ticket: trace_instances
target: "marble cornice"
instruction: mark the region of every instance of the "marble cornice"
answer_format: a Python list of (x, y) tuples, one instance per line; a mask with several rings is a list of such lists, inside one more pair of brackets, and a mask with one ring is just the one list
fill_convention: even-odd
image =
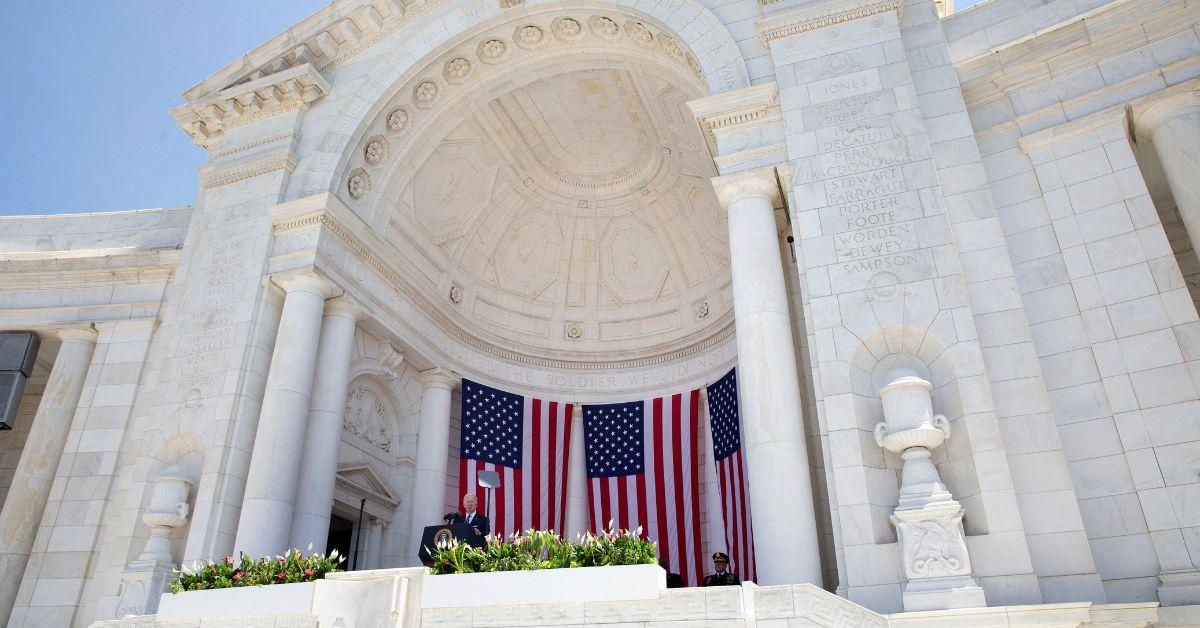
[(698, 123), (704, 136), (711, 155), (715, 157), (721, 154), (717, 138), (720, 134), (747, 129), (772, 122), (782, 121), (782, 113), (778, 100), (778, 90), (776, 82), (772, 82), (690, 101), (687, 103)]
[(219, 144), (225, 131), (247, 125), (263, 119), (308, 106), (330, 91), (331, 86), (321, 73), (308, 62), (261, 78), (227, 88), (205, 98), (174, 108), (171, 112), (177, 123), (201, 147), (212, 148)]
[(774, 40), (792, 36), (879, 14), (898, 11), (901, 5), (900, 0), (883, 0), (863, 2), (863, 0), (836, 0), (762, 19), (756, 22), (760, 38), (767, 46)]
[[(282, 253), (269, 261), (269, 267), (283, 266), (272, 263), (284, 258), (296, 264), (328, 265), (341, 266), (321, 251), (327, 238), (335, 240), (362, 264), (408, 300), (441, 331), (468, 347), (510, 364), (565, 370), (613, 371), (642, 368), (671, 363), (698, 354), (722, 344), (732, 336), (735, 330), (732, 317), (718, 329), (699, 341), (664, 349), (661, 354), (626, 360), (614, 359), (616, 355), (586, 355), (577, 360), (561, 359), (536, 355), (536, 348), (526, 351), (498, 346), (469, 332), (435, 306), (427, 296), (427, 292), (417, 288), (383, 260), (386, 243), (369, 241), (375, 238), (355, 215), (332, 195), (325, 194), (293, 203), (291, 208), (278, 212), (272, 229), (277, 243), (289, 235), (302, 237), (309, 249)], [(341, 287), (350, 292), (355, 288), (344, 281)], [(358, 222), (363, 229), (359, 230), (347, 226)], [(317, 233), (315, 238), (302, 234)]]
[(112, 286), (165, 282), (178, 264), (181, 252), (177, 249), (160, 250), (111, 250), (0, 254), (0, 290), (26, 290), (81, 287)]
[(413, 5), (407, 14), (402, 0), (360, 0), (355, 2), (339, 2), (331, 3), (278, 36), (255, 48), (184, 92), (183, 96), (190, 103), (227, 88), (308, 63), (325, 71), (362, 51), (405, 24), (439, 6), (442, 1), (434, 0)]

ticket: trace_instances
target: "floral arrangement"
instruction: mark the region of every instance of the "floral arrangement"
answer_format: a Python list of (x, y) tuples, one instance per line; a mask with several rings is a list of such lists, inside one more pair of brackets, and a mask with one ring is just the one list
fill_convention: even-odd
[(228, 556), (219, 562), (207, 561), (193, 563), (191, 567), (186, 566), (175, 572), (180, 575), (171, 585), (172, 592), (218, 589), (236, 587), (309, 582), (323, 578), (328, 572), (341, 571), (339, 566), (345, 559), (334, 550), (327, 556), (320, 554), (305, 556), (298, 549), (291, 549), (281, 556), (254, 559), (242, 554), (238, 562)]
[(623, 565), (658, 564), (656, 542), (641, 538), (642, 529), (615, 531), (610, 522), (608, 530), (595, 534), (589, 532), (580, 536), (576, 544), (551, 531), (531, 529), (523, 533), (515, 533), (506, 538), (489, 537), (487, 548), (477, 548), (456, 540), (440, 543), (431, 553), (431, 574), (450, 574)]

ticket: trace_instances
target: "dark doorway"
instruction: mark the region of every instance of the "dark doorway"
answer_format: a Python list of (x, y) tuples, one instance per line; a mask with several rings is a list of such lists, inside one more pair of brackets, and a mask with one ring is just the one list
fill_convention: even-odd
[(350, 570), (350, 554), (354, 525), (353, 521), (332, 514), (331, 516), (327, 541), (327, 551), (331, 553), (336, 549), (339, 556), (345, 558), (345, 562), (340, 566), (345, 570)]

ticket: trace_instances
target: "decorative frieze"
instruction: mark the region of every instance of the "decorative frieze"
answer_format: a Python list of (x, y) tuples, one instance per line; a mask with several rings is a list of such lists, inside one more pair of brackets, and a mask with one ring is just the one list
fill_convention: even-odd
[(232, 165), (219, 165), (211, 163), (201, 168), (200, 173), (200, 186), (202, 190), (209, 190), (233, 184), (251, 178), (282, 170), (290, 174), (295, 171), (298, 161), (296, 155), (289, 149), (282, 152), (276, 152), (266, 157), (236, 163)]
[(887, 0), (866, 3), (850, 0), (838, 0), (764, 19), (757, 22), (760, 37), (765, 45), (769, 45), (771, 41), (879, 14), (898, 11), (900, 4), (899, 0)]

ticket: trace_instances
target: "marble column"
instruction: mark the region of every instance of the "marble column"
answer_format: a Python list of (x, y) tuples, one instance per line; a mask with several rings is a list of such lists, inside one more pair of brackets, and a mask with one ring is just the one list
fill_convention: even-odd
[(425, 526), (440, 523), (445, 512), (444, 496), (446, 491), (451, 401), (451, 392), (458, 382), (458, 377), (440, 367), (420, 372), (423, 387), (418, 430), (418, 442), (413, 497), (409, 555), (411, 560), (416, 561), (421, 545), (421, 533)]
[(95, 348), (97, 334), (91, 327), (64, 329), (57, 333), (61, 345), (42, 396), (0, 514), (0, 626), (8, 622), (49, 496), (52, 481), (59, 465)]
[(379, 569), (380, 563), (382, 544), (382, 534), (384, 525), (382, 521), (377, 519), (371, 519), (368, 529), (369, 537), (367, 543), (367, 559), (365, 562), (365, 569)]
[(789, 307), (774, 213), (780, 194), (773, 167), (713, 178), (713, 186), (728, 217), (732, 285), (739, 364), (739, 383), (748, 483), (759, 585), (802, 583), (823, 584), (815, 513)]
[(311, 543), (313, 553), (325, 554), (335, 484), (354, 339), (360, 310), (343, 297), (326, 301), (317, 356), (318, 367), (314, 376), (311, 406), (308, 414), (303, 457), (295, 503), (289, 546), (305, 551)]
[(1135, 126), (1138, 138), (1150, 140), (1164, 170), (1168, 185), (1196, 254), (1200, 257), (1200, 178), (1197, 174), (1197, 166), (1200, 162), (1200, 92), (1186, 91), (1168, 97), (1149, 106), (1135, 117)]
[(569, 445), (568, 490), (568, 502), (565, 534), (569, 540), (575, 540), (584, 534), (588, 529), (590, 517), (587, 493), (586, 461), (582, 404), (573, 404), (572, 423)]
[(309, 274), (296, 274), (274, 280), (286, 291), (257, 428), (235, 542), (235, 551), (257, 557), (281, 554), (287, 549), (305, 439), (324, 303), (331, 294), (333, 286), (325, 280)]
[[(708, 554), (719, 551), (728, 553), (730, 549), (727, 545), (725, 523), (723, 518), (722, 503), (716, 462), (713, 454), (714, 450), (711, 428), (711, 422), (707, 419), (709, 415), (707, 409), (708, 405), (707, 390), (702, 388), (701, 397), (702, 401), (701, 416), (702, 441), (704, 449), (705, 461), (702, 471), (705, 483), (705, 495), (707, 522), (706, 533), (710, 546)], [(740, 557), (734, 559), (741, 561)]]

